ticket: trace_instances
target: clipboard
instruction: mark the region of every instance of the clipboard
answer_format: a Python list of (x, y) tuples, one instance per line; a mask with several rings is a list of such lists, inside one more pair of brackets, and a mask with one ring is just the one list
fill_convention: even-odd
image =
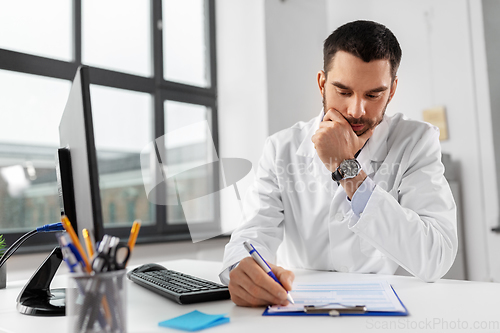
[[(408, 316), (409, 312), (391, 285), (391, 288), (400, 303), (404, 309), (404, 311), (363, 311), (365, 312), (357, 311), (338, 311), (337, 309), (338, 314), (333, 313), (333, 315), (328, 312), (307, 312), (303, 311), (297, 312), (278, 312), (272, 313), (268, 312), (269, 307), (263, 312), (262, 316)], [(345, 309), (352, 309), (357, 308), (358, 310), (362, 310), (358, 308), (363, 306), (358, 306), (356, 307), (349, 307)]]
[(330, 304), (320, 305), (317, 306), (313, 305), (309, 305), (304, 306), (304, 311), (305, 309), (306, 314), (327, 314), (330, 316), (340, 316), (340, 314), (363, 314), (367, 312), (366, 306), (362, 305), (349, 306), (343, 305), (339, 303), (334, 303)]

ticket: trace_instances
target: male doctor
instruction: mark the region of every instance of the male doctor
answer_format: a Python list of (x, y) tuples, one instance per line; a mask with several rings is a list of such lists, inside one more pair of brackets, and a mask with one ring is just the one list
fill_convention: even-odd
[[(225, 252), (221, 282), (228, 284), (232, 300), (240, 306), (260, 306), (270, 304), (287, 304), (286, 290), (292, 290), (293, 272), (272, 264), (278, 260), (285, 267), (346, 272), (393, 274), (399, 265), (423, 281), (432, 282), (443, 276), (451, 267), (457, 251), (456, 207), (448, 184), (444, 177), (438, 129), (426, 123), (405, 119), (402, 114), (387, 116), (384, 111), (394, 95), (398, 83), (397, 72), (402, 53), (396, 37), (383, 25), (368, 21), (354, 21), (338, 28), (324, 41), (324, 70), (318, 73), (317, 80), (323, 100), (323, 111), (307, 123), (301, 122), (268, 138), (258, 168), (255, 182), (246, 195), (244, 202), (246, 211), (256, 211), (233, 233)], [(248, 254), (242, 245), (247, 239), (270, 264), (284, 288), (267, 275)]]

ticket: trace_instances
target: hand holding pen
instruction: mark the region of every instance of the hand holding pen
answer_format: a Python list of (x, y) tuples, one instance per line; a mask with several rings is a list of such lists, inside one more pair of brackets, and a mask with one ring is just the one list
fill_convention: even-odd
[[(266, 273), (269, 276), (279, 284), (283, 287), (281, 283), (275, 275), (269, 265), (253, 246), (249, 242), (245, 241), (244, 244), (245, 249), (247, 250), (252, 257)], [(290, 303), (294, 304), (294, 302), (292, 297), (287, 291), (287, 299)]]
[(273, 280), (259, 265), (252, 257), (247, 257), (240, 261), (237, 267), (232, 270), (230, 274), (229, 290), (231, 294), (231, 298), (233, 302), (240, 306), (263, 306), (271, 304), (287, 305), (289, 302), (286, 291), (292, 289), (292, 283), (294, 279), (294, 273), (281, 267), (268, 264), (274, 274), (280, 282), (280, 284)]

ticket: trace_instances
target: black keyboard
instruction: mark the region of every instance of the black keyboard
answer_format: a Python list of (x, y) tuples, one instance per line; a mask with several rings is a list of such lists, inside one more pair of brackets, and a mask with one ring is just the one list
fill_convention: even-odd
[(230, 295), (227, 286), (175, 271), (166, 269), (162, 266), (155, 264), (147, 264), (130, 271), (127, 275), (130, 280), (154, 292), (180, 304), (187, 304), (210, 301), (229, 299)]

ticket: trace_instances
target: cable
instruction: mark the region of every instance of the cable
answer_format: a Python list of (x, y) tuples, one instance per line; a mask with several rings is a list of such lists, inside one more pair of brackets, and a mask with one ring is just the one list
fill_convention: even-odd
[(15, 253), (20, 246), (27, 240), (37, 233), (47, 232), (64, 231), (64, 228), (60, 222), (58, 223), (48, 224), (31, 231), (23, 235), (6, 250), (0, 259), (0, 269), (8, 259), (9, 259), (11, 255)]
[(27, 240), (32, 236), (37, 233), (36, 229), (31, 231), (22, 236), (8, 248), (0, 259), (0, 267), (2, 267), (5, 262), (14, 252)]
[(38, 227), (36, 230), (37, 233), (46, 232), (63, 231), (65, 230), (61, 222), (57, 222), (59, 223), (54, 223), (45, 225), (41, 227)]

